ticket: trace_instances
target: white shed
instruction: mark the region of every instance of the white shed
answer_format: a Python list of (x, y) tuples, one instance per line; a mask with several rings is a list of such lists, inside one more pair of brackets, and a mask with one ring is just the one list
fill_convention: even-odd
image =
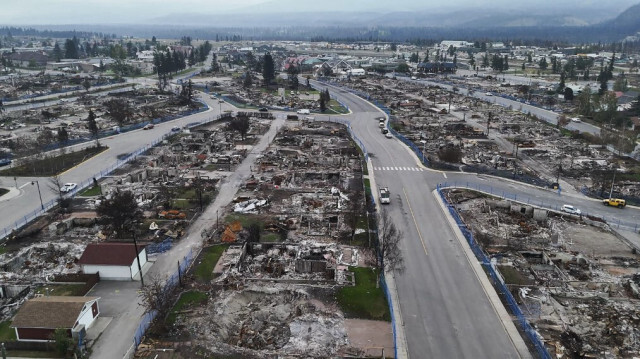
[(99, 273), (101, 280), (133, 280), (139, 272), (139, 268), (143, 268), (147, 261), (147, 255), (144, 246), (138, 246), (138, 255), (140, 262), (140, 267), (136, 260), (136, 253), (135, 246), (130, 243), (94, 243), (88, 245), (79, 261), (84, 273), (89, 274)]

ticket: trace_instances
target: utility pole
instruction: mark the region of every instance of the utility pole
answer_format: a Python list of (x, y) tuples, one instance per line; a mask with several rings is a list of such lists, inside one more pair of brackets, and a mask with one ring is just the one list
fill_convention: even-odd
[(142, 266), (141, 268), (139, 253), (137, 243), (137, 231), (135, 227), (137, 223), (135, 222), (131, 224), (134, 226), (133, 231), (133, 239), (136, 256), (137, 265), (139, 270), (141, 282), (141, 287), (144, 287), (144, 282), (143, 277)]
[(612, 198), (612, 194), (614, 186), (616, 171), (615, 167), (614, 170), (612, 182), (610, 191), (609, 198)]
[(493, 113), (491, 112), (488, 113), (487, 126), (487, 137), (489, 137), (490, 127), (491, 122), (493, 118)]
[(556, 180), (556, 184), (557, 182), (559, 186), (559, 179), (562, 169), (561, 163), (560, 165), (559, 163), (558, 168)]

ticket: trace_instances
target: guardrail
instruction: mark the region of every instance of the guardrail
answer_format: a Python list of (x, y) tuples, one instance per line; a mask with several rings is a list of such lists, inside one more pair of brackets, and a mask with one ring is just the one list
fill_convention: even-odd
[[(465, 182), (456, 182), (450, 183), (446, 182), (443, 184), (439, 184), (440, 188), (463, 188), (485, 193), (508, 200), (551, 210), (561, 212), (561, 206), (556, 203), (546, 202), (544, 200), (532, 198), (528, 196), (507, 192), (503, 190), (494, 189), (492, 185), (484, 185)], [(610, 227), (614, 227), (618, 229), (627, 229), (638, 233), (638, 223), (632, 222), (625, 222), (613, 216), (609, 217), (598, 214), (586, 212), (582, 212), (581, 215), (588, 218), (599, 219), (607, 223)]]
[(506, 302), (511, 310), (512, 314), (516, 317), (516, 323), (525, 334), (531, 343), (535, 348), (539, 358), (546, 359), (552, 359), (536, 330), (530, 325), (513, 296), (502, 279), (500, 274), (491, 264), (490, 258), (485, 254), (483, 250), (476, 242), (472, 234), (453, 206), (451, 205), (442, 191), (443, 186), (438, 183), (437, 192), (445, 204), (449, 212), (456, 222), (460, 230), (464, 236), (473, 252), (487, 273), (494, 287)]

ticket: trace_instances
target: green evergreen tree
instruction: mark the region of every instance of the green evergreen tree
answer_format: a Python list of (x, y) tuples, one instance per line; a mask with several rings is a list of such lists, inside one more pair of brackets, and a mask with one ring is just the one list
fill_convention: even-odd
[(273, 59), (270, 53), (268, 52), (264, 55), (263, 60), (263, 71), (262, 73), (265, 86), (268, 86), (275, 77), (275, 67)]

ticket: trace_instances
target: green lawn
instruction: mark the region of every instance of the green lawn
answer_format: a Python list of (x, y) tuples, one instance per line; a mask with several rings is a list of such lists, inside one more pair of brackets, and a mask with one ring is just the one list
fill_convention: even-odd
[(105, 145), (101, 147), (90, 147), (79, 151), (63, 154), (59, 156), (42, 158), (31, 161), (22, 165), (0, 171), (0, 176), (39, 176), (43, 177), (48, 176), (53, 176), (63, 172), (91, 158), (108, 149)]
[(331, 99), (327, 107), (328, 108), (326, 112), (325, 113), (345, 114), (349, 113), (348, 109), (341, 105), (340, 103), (333, 99)]
[(101, 187), (99, 186), (93, 186), (89, 188), (88, 188), (79, 194), (79, 196), (89, 197), (102, 195), (101, 194)]
[(0, 188), (0, 197), (9, 192), (9, 190), (5, 188)]
[(226, 224), (230, 224), (236, 221), (240, 222), (243, 228), (247, 228), (252, 224), (258, 224), (263, 229), (263, 224), (261, 220), (255, 215), (249, 214), (229, 214), (222, 222)]
[(213, 270), (220, 257), (224, 251), (229, 247), (225, 244), (223, 245), (217, 245), (204, 249), (200, 257), (200, 262), (195, 265), (194, 271), (194, 275), (197, 281), (202, 282), (210, 282), (214, 277)]
[(264, 234), (262, 235), (260, 240), (263, 242), (279, 242), (281, 241), (281, 237), (279, 234), (275, 233), (267, 233), (269, 234)]
[(370, 268), (359, 268), (351, 267), (349, 270), (355, 273), (355, 279), (356, 283), (355, 287), (345, 287), (340, 289), (337, 294), (337, 299), (340, 307), (347, 317), (365, 319), (390, 321), (390, 314), (388, 305), (382, 288), (376, 288), (377, 275), (378, 271), (374, 271)]
[(84, 283), (72, 284), (56, 284), (50, 283), (45, 286), (41, 286), (34, 291), (38, 294), (46, 294), (45, 288), (49, 288), (49, 295), (54, 296), (83, 296), (86, 294), (84, 290)]
[(0, 341), (12, 340), (16, 340), (17, 338), (15, 334), (15, 330), (9, 327), (11, 323), (8, 319), (7, 321), (1, 322), (0, 325)]
[(166, 319), (166, 323), (169, 325), (173, 325), (177, 318), (179, 312), (189, 308), (195, 306), (201, 305), (207, 302), (208, 297), (206, 293), (201, 292), (197, 291), (189, 291), (182, 293), (180, 297), (174, 306)]
[(7, 353), (8, 357), (32, 358), (63, 358), (65, 357), (56, 352), (36, 351), (13, 350), (8, 350)]

